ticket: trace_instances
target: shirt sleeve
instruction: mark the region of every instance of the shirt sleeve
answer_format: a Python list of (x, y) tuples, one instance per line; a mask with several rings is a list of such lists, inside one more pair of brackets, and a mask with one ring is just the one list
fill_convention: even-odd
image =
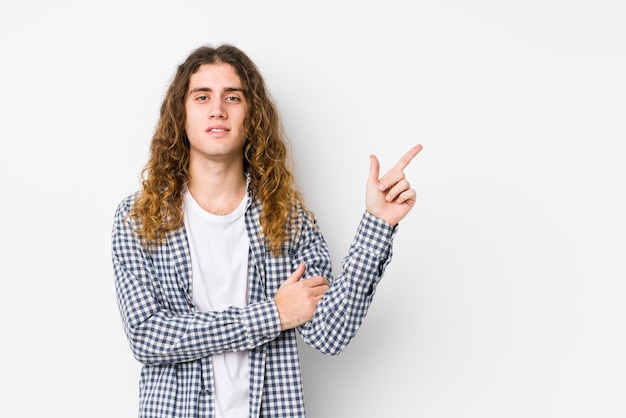
[(145, 364), (166, 364), (192, 361), (212, 354), (230, 351), (249, 350), (275, 339), (280, 333), (280, 320), (273, 300), (251, 304), (243, 308), (234, 307), (218, 312), (200, 312), (194, 309), (192, 303), (181, 299), (191, 297), (181, 290), (163, 289), (164, 285), (156, 272), (174, 268), (162, 260), (155, 260), (140, 242), (128, 216), (131, 200), (127, 198), (118, 208), (115, 214), (112, 236), (112, 256), (117, 300), (125, 332), (135, 358)]
[[(397, 228), (365, 211), (362, 217), (356, 233), (347, 254), (342, 261), (342, 270), (338, 276), (333, 279), (328, 272), (331, 283), (330, 287), (318, 304), (313, 319), (299, 328), (300, 333), (306, 343), (325, 354), (336, 355), (343, 351), (356, 334), (362, 323), (371, 304), (376, 289), (392, 256), (392, 244)], [(301, 237), (298, 262), (303, 261), (314, 270), (316, 265), (326, 266), (330, 264), (325, 242), (319, 231), (308, 225)], [(322, 269), (319, 275), (324, 275)]]

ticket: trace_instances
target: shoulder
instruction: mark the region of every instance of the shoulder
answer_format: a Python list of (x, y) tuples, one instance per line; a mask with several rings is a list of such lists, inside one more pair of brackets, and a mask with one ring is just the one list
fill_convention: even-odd
[(291, 214), (290, 231), (289, 237), (290, 235), (291, 246), (300, 246), (303, 241), (323, 239), (321, 233), (315, 214), (303, 204), (298, 204), (293, 206)]
[(125, 220), (129, 218), (131, 210), (140, 195), (139, 190), (127, 196), (120, 201), (117, 206), (115, 212), (115, 218), (119, 220)]
[(312, 227), (316, 229), (318, 228), (317, 224), (317, 220), (315, 214), (302, 203), (294, 205), (293, 212), (298, 223), (304, 227)]
[(141, 192), (137, 191), (123, 198), (119, 203), (117, 207), (118, 210), (123, 210), (127, 208), (130, 208), (139, 197)]

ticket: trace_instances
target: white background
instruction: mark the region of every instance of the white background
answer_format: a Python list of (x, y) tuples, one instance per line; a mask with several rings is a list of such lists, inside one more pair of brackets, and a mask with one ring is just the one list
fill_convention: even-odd
[(618, 0), (560, 1), (314, 1), (36, 1), (3, 2), (0, 8), (0, 159), (2, 232), (0, 312), (1, 328), (0, 417), (135, 417), (139, 368), (127, 345), (116, 306), (110, 257), (110, 232), (116, 203), (136, 189), (164, 91), (177, 65), (198, 45), (230, 42), (242, 48), (258, 64), (281, 111), (291, 143), (298, 181), (325, 234), (338, 268), (361, 216), (370, 153), (377, 154), (386, 170), (415, 142), (425, 147), (406, 171), (419, 196), (416, 208), (399, 227), (394, 256), (362, 329), (343, 355), (329, 358), (302, 346), (302, 359), (308, 410), (311, 418), (378, 417), (461, 418), (626, 417), (626, 79), (626, 6)]

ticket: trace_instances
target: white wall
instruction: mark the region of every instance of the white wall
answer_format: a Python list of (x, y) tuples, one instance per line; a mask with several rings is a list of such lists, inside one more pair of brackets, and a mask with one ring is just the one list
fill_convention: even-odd
[(297, 164), (297, 176), (330, 244), (338, 267), (362, 212), (369, 153), (377, 154), (387, 169), (415, 142), (425, 147), (406, 172), (419, 194), (417, 207), (400, 226), (393, 260), (360, 333), (342, 356), (330, 358), (302, 347), (308, 412), (312, 418), (357, 417), (495, 418), (506, 417), (624, 417), (626, 413), (626, 221), (626, 128), (626, 5), (616, 1), (402, 1), (366, 2), (210, 1), (3, 2), (0, 8), (0, 177), (2, 184), (2, 289), (0, 293), (2, 417), (135, 417), (139, 368), (126, 343), (116, 307), (110, 258), (110, 231), (115, 205), (136, 188), (161, 99), (175, 67), (192, 49), (206, 43), (232, 42), (246, 51), (260, 66), (283, 114)]

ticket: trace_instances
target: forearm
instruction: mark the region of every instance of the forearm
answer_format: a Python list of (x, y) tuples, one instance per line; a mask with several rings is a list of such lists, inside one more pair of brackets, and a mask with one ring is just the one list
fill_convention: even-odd
[(318, 305), (313, 319), (299, 329), (304, 339), (308, 344), (326, 354), (338, 354), (344, 349), (356, 334), (362, 323), (372, 302), (375, 291), (392, 256), (392, 243), (396, 230), (384, 221), (366, 212), (363, 217), (347, 256), (342, 260), (342, 271), (337, 277)]
[(126, 334), (133, 353), (137, 360), (145, 364), (164, 364), (191, 361), (213, 354), (231, 351), (248, 350), (272, 340), (280, 334), (280, 323), (277, 311), (273, 301), (252, 304), (244, 308), (232, 307), (224, 311), (216, 312), (204, 312), (194, 311), (184, 314), (177, 314), (160, 306), (152, 296), (147, 294), (138, 285), (133, 292), (129, 292), (126, 285), (124, 293), (118, 285), (118, 302)]
[(249, 318), (237, 308), (232, 308), (226, 311), (217, 313), (206, 313), (198, 312), (190, 316), (173, 316), (165, 312), (161, 312), (136, 328), (129, 330), (129, 339), (134, 354), (137, 360), (145, 364), (162, 364), (192, 361), (213, 354), (227, 352), (249, 350), (276, 338), (280, 332), (280, 325), (268, 323), (262, 328), (253, 328)]

